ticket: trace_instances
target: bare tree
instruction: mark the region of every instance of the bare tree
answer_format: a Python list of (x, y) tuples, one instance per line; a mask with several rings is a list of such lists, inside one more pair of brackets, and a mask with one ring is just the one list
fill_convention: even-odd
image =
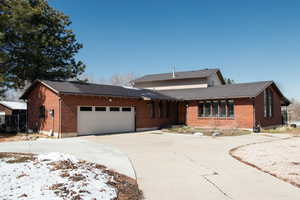
[(291, 100), (292, 104), (291, 104), (288, 109), (290, 114), (291, 121), (300, 121), (300, 101), (295, 99), (293, 99)]
[(4, 94), (4, 98), (2, 99), (8, 100), (17, 101), (21, 100), (19, 99), (24, 92), (25, 92), (25, 88), (23, 89), (11, 89), (7, 90)]
[(112, 85), (125, 86), (129, 86), (129, 87), (133, 86), (132, 84), (132, 80), (133, 80), (137, 77), (133, 74), (135, 73), (129, 73), (127, 74), (115, 74), (111, 76), (109, 83)]
[(123, 86), (132, 87), (133, 85), (132, 81), (137, 77), (134, 73), (121, 74), (115, 73), (117, 74), (113, 74), (111, 77), (107, 78), (101, 77), (97, 79), (94, 78), (93, 75), (86, 75), (88, 74), (82, 75), (80, 78), (83, 80), (87, 80), (85, 81), (89, 83), (104, 84), (120, 86)]
[(24, 88), (16, 89), (10, 88), (12, 89), (7, 89), (4, 93), (3, 97), (1, 98), (4, 100), (6, 100), (19, 101), (21, 96), (26, 90), (30, 85), (30, 82), (29, 81), (25, 81), (25, 83), (23, 84), (25, 84)]

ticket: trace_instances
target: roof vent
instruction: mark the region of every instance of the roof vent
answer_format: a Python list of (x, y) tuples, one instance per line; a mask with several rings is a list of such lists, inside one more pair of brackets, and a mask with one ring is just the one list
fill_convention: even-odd
[(177, 77), (175, 75), (175, 66), (173, 66), (172, 75), (173, 78)]

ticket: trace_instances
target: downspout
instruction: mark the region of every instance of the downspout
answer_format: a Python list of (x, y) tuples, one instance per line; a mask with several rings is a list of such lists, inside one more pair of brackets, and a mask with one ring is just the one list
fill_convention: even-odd
[(253, 131), (256, 127), (256, 109), (255, 98), (252, 98), (253, 102)]
[(187, 121), (188, 123), (188, 112), (189, 106), (189, 102), (186, 102), (186, 105), (185, 102), (184, 103), (185, 107), (184, 105), (185, 109), (185, 119), (184, 123), (187, 127), (188, 126)]
[(25, 124), (26, 128), (25, 126), (25, 131), (28, 135), (29, 131), (28, 133), (28, 101), (29, 100), (25, 99), (26, 106), (27, 110), (26, 108), (26, 113), (25, 117), (26, 116)]
[(61, 112), (61, 105), (62, 99), (60, 95), (59, 100), (59, 129), (58, 138), (62, 138), (62, 132), (61, 134), (62, 126), (61, 128), (62, 125), (61, 120), (62, 122), (61, 117), (62, 113)]

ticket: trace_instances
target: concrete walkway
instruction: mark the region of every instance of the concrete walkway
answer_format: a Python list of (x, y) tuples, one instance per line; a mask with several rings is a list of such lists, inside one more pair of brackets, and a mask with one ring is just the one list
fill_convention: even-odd
[(81, 159), (100, 164), (104, 165), (111, 169), (135, 179), (135, 173), (130, 161), (126, 155), (114, 147), (108, 144), (102, 144), (89, 141), (79, 138), (70, 138), (66, 139), (52, 139), (32, 141), (10, 142), (0, 143), (0, 152), (19, 152), (32, 153), (39, 154), (37, 153), (58, 152), (65, 153), (73, 155)]
[(146, 199), (151, 200), (181, 200), (185, 199), (194, 200), (226, 200), (230, 199), (239, 200), (251, 200), (255, 199), (264, 200), (297, 200), (300, 196), (300, 189), (246, 165), (236, 160), (229, 155), (229, 150), (238, 146), (250, 143), (277, 140), (281, 138), (253, 135), (230, 137), (220, 137), (216, 138), (196, 136), (192, 136), (169, 134), (155, 134), (149, 133), (140, 133), (82, 137), (83, 138), (101, 144), (107, 144), (112, 145), (125, 152), (129, 156), (133, 163), (137, 174), (138, 182), (145, 195)]

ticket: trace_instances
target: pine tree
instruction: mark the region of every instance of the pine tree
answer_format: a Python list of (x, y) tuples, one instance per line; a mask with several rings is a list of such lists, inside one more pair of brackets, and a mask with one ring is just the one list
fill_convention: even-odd
[(75, 61), (75, 54), (82, 48), (82, 44), (78, 43), (72, 30), (68, 28), (71, 23), (69, 17), (51, 7), (46, 0), (0, 0), (0, 90), (4, 90), (6, 87), (11, 88), (23, 88), (26, 82), (31, 82), (36, 79), (51, 80), (56, 80), (75, 79), (84, 72), (85, 66), (81, 61)]

